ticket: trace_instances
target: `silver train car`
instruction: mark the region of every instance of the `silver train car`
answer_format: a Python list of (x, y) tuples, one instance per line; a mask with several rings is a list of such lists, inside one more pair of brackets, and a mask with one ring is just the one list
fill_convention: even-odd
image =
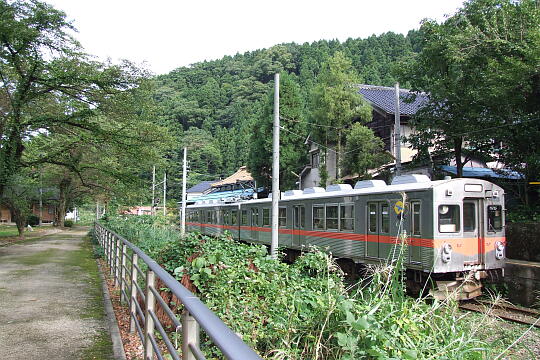
[[(502, 188), (485, 180), (475, 179), (455, 179), (432, 181), (425, 175), (406, 175), (396, 177), (390, 186), (381, 180), (358, 181), (353, 189), (350, 185), (331, 185), (327, 189), (315, 188), (288, 191), (282, 194), (279, 204), (279, 247), (299, 250), (312, 245), (329, 250), (337, 259), (346, 259), (353, 264), (371, 264), (384, 262), (397, 257), (400, 250), (404, 250), (404, 261), (407, 271), (407, 286), (414, 292), (418, 292), (428, 278), (437, 282), (431, 293), (438, 297), (443, 292), (459, 289), (458, 298), (470, 298), (481, 294), (481, 278), (497, 278), (503, 275), (505, 257), (504, 206), (504, 192)], [(188, 206), (186, 212), (186, 226), (188, 231), (199, 231), (204, 234), (215, 235), (228, 231), (238, 240), (254, 243), (271, 244), (271, 198), (233, 202), (203, 202)]]

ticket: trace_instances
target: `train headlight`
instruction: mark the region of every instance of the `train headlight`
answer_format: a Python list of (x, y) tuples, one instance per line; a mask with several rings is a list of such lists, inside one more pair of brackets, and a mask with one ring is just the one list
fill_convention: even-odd
[(498, 240), (495, 244), (495, 256), (498, 261), (504, 257), (504, 249), (505, 247), (503, 243), (499, 241)]
[(444, 243), (442, 247), (442, 260), (444, 263), (448, 263), (451, 259), (452, 247), (450, 244), (446, 243)]

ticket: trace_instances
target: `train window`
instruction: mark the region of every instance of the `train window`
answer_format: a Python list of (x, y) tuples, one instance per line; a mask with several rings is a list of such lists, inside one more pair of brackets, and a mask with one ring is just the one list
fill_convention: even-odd
[(381, 204), (381, 232), (384, 233), (389, 233), (390, 221), (389, 212), (389, 208), (388, 204)]
[(469, 202), (465, 202), (463, 205), (463, 230), (466, 232), (474, 232), (476, 229), (476, 207), (474, 203)]
[(326, 208), (326, 229), (331, 230), (338, 230), (338, 206), (336, 205), (327, 205)]
[(439, 217), (439, 232), (443, 233), (460, 232), (460, 209), (459, 205), (440, 205), (438, 209)]
[(241, 213), (241, 225), (246, 226), (248, 225), (248, 217), (247, 210), (242, 210)]
[(340, 230), (343, 231), (354, 231), (354, 205), (350, 204), (351, 205), (345, 204), (341, 204), (340, 207)]
[(286, 216), (287, 212), (285, 207), (280, 207), (278, 213), (279, 218), (278, 219), (278, 226), (281, 227), (286, 227), (287, 221)]
[(259, 218), (258, 209), (256, 208), (252, 208), (251, 211), (251, 217), (252, 217), (251, 221), (251, 225), (254, 226), (258, 226), (258, 216)]
[(229, 212), (228, 210), (224, 210), (223, 213), (223, 223), (224, 225), (228, 225), (229, 223)]
[(314, 206), (313, 207), (313, 229), (317, 229), (324, 230), (324, 206), (318, 205)]
[(420, 203), (416, 202), (412, 202), (412, 235), (417, 236), (421, 235), (421, 210)]
[(294, 209), (294, 222), (295, 222), (294, 226), (297, 228), (304, 228), (305, 226), (305, 207), (303, 206), (295, 206)]
[(262, 213), (263, 221), (263, 226), (270, 226), (270, 209), (266, 209), (268, 208), (264, 209), (263, 210), (263, 215)]
[(237, 210), (233, 210), (231, 213), (231, 225), (237, 225), (238, 223), (238, 212)]
[(368, 205), (369, 207), (369, 212), (368, 221), (369, 225), (368, 226), (369, 232), (376, 233), (377, 231), (377, 204), (373, 203), (372, 203)]
[(212, 223), (212, 213), (211, 211), (207, 211), (207, 221), (208, 223)]
[(487, 207), (488, 211), (488, 231), (500, 231), (502, 228), (502, 207), (499, 205), (490, 205)]

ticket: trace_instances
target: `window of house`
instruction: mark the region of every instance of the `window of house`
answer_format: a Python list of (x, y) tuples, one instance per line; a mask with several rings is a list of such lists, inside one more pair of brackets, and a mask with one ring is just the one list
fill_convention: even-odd
[(324, 206), (322, 205), (316, 205), (314, 206), (313, 207), (313, 229), (317, 229), (324, 230), (325, 226), (324, 225)]
[(329, 230), (338, 230), (338, 205), (326, 205), (326, 229)]
[(48, 214), (54, 214), (55, 212), (55, 208), (53, 206), (49, 206), (48, 209)]
[(412, 235), (418, 236), (421, 235), (421, 210), (420, 203), (416, 202), (413, 202), (412, 205), (412, 227), (411, 225), (412, 231)]
[(287, 213), (286, 208), (284, 207), (280, 207), (279, 210), (278, 215), (279, 213), (278, 226), (281, 227), (286, 227), (287, 221), (286, 217)]
[(270, 209), (266, 208), (264, 209), (263, 210), (263, 215), (262, 213), (263, 221), (263, 226), (270, 226)]
[(315, 152), (311, 154), (311, 164), (312, 168), (317, 168), (319, 167), (320, 157), (319, 152)]
[(343, 231), (354, 231), (354, 205), (352, 204), (341, 204), (340, 207), (340, 230)]
[(460, 232), (460, 209), (459, 205), (440, 205), (438, 209), (439, 225), (439, 232), (444, 233)]

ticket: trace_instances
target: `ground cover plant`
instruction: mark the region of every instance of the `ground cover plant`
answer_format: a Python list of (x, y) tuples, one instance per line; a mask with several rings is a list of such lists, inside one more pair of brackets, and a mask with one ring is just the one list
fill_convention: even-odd
[[(399, 271), (400, 262), (371, 269), (371, 280), (365, 285), (357, 284), (351, 287), (344, 282), (343, 274), (329, 255), (317, 249), (309, 249), (291, 265), (270, 258), (264, 246), (238, 243), (229, 236), (211, 237), (192, 232), (181, 240), (178, 232), (162, 219), (132, 217), (127, 219), (109, 219), (106, 225), (128, 238), (142, 248), (168, 271), (184, 284), (189, 284), (202, 301), (264, 358), (273, 359), (472, 359), (496, 358), (508, 345), (508, 337), (490, 337), (489, 342), (481, 340), (487, 317), (475, 317), (471, 323), (471, 317), (458, 310), (457, 304), (451, 302), (427, 301), (406, 296)], [(219, 358), (219, 352), (209, 346), (204, 349), (209, 355)]]

